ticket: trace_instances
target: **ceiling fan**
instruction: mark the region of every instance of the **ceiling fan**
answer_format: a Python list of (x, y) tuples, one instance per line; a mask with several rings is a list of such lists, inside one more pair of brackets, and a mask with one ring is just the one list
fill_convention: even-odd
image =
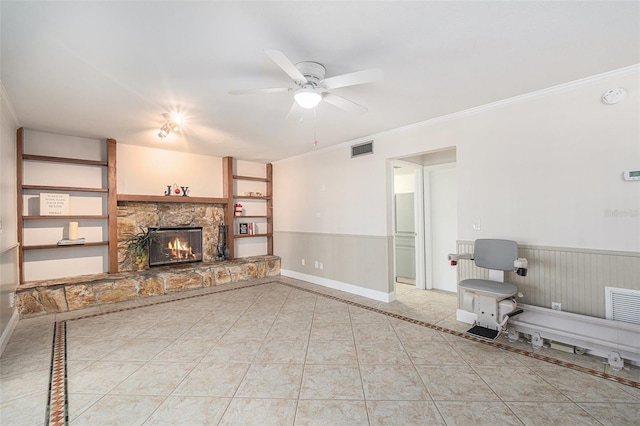
[(228, 92), (233, 95), (261, 93), (294, 92), (294, 101), (286, 119), (300, 118), (303, 109), (310, 109), (316, 107), (322, 100), (344, 110), (361, 114), (367, 112), (367, 108), (347, 99), (329, 92), (330, 90), (354, 85), (367, 83), (379, 80), (383, 78), (382, 70), (376, 68), (325, 78), (326, 69), (321, 63), (306, 61), (295, 64), (282, 52), (275, 50), (265, 50), (266, 55), (292, 79), (296, 87), (264, 88), (258, 89), (235, 90)]

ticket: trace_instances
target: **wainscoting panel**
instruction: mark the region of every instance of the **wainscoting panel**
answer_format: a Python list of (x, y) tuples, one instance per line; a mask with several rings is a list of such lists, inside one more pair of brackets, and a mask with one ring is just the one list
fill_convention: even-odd
[(393, 273), (393, 265), (388, 263), (393, 261), (393, 238), (384, 236), (349, 235), (276, 231), (274, 235), (274, 253), (281, 258), (282, 269), (326, 279), (380, 292), (389, 293), (394, 292)]
[[(640, 290), (640, 253), (631, 252), (520, 245), (519, 256), (527, 259), (529, 263), (528, 275), (522, 278), (513, 272), (505, 273), (505, 281), (514, 283), (524, 295), (517, 302), (551, 309), (551, 302), (560, 302), (564, 311), (601, 318), (605, 318), (605, 287), (616, 287), (636, 290)], [(463, 260), (458, 263), (458, 281), (469, 278), (488, 278), (487, 270), (476, 267), (473, 262)], [(465, 241), (457, 241), (457, 253), (473, 253), (473, 242)]]
[(14, 328), (17, 323), (18, 316), (15, 309), (11, 305), (11, 298), (18, 285), (18, 245), (14, 244), (9, 247), (0, 250), (0, 355), (12, 333)]

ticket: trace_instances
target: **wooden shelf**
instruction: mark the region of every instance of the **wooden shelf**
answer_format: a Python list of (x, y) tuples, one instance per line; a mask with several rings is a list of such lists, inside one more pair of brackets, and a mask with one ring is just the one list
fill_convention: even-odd
[[(108, 269), (104, 272), (114, 273), (118, 272), (117, 222), (116, 180), (116, 140), (107, 138), (104, 142), (104, 153), (107, 159), (99, 160), (24, 153), (25, 137), (25, 128), (18, 128), (16, 134), (16, 173), (18, 192), (16, 207), (18, 221), (17, 225), (19, 277), (19, 284), (25, 283), (25, 262), (24, 255), (26, 251), (60, 249), (66, 248), (107, 247), (107, 255)], [(24, 245), (24, 234), (26, 225), (36, 230), (60, 225), (64, 220), (87, 220), (101, 227), (103, 232), (108, 231), (108, 237), (103, 237), (108, 241), (99, 241), (70, 245), (44, 244)], [(24, 215), (26, 200), (24, 196), (36, 195), (43, 192), (82, 193), (95, 199), (100, 199), (103, 208), (92, 210), (97, 214), (68, 214), (56, 216), (48, 215)], [(67, 166), (62, 171), (73, 177), (76, 171), (72, 165), (98, 167), (105, 169), (100, 171), (105, 175), (99, 187), (48, 185), (49, 176), (33, 172), (44, 168), (37, 162), (45, 162), (56, 164), (60, 167)], [(38, 185), (25, 184), (25, 170), (24, 165), (31, 161), (30, 173), (32, 178), (37, 178)], [(59, 252), (46, 254), (54, 261), (66, 256)], [(88, 182), (74, 177), (73, 183), (83, 184)], [(46, 223), (37, 223), (38, 220), (46, 221)], [(48, 153), (55, 154), (55, 149)]]
[(47, 156), (28, 154), (23, 154), (22, 157), (25, 160), (39, 161), (48, 162), (60, 163), (73, 164), (88, 165), (97, 166), (108, 166), (108, 161), (89, 160), (74, 158), (67, 158), (61, 157)]
[(62, 215), (54, 216), (50, 215), (48, 216), (23, 216), (23, 220), (37, 220), (46, 219), (44, 220), (53, 219), (87, 219), (91, 220), (96, 219), (107, 219), (110, 217), (107, 215)]
[(255, 234), (251, 235), (247, 234), (238, 234), (234, 235), (234, 238), (238, 239), (239, 238), (246, 238), (265, 237), (271, 237), (272, 235), (273, 234), (268, 234), (264, 233), (266, 234)]
[(54, 249), (86, 247), (105, 246), (109, 245), (109, 241), (102, 241), (98, 242), (87, 242), (84, 244), (60, 245), (54, 244), (39, 245), (23, 246), (23, 250), (27, 251), (28, 250), (37, 250)]
[(245, 199), (264, 200), (268, 200), (272, 198), (269, 196), (248, 196), (234, 195), (233, 198), (236, 199)]
[[(266, 164), (265, 171), (265, 177), (261, 177), (241, 175), (233, 173), (234, 163), (232, 157), (223, 157), (223, 194), (229, 200), (225, 210), (225, 223), (230, 231), (227, 245), (229, 249), (232, 259), (236, 257), (236, 240), (244, 238), (266, 238), (266, 255), (273, 255), (273, 224), (272, 220), (273, 200), (273, 173), (272, 164)], [(235, 204), (236, 200), (263, 201), (266, 205), (266, 214), (262, 215), (257, 215), (253, 214), (245, 216), (235, 216)], [(235, 191), (239, 191), (236, 187), (235, 183), (242, 180), (264, 183), (264, 196), (233, 195)], [(242, 220), (261, 219), (261, 230), (267, 232), (255, 235), (235, 234), (230, 230), (235, 230), (237, 219)], [(262, 227), (266, 223), (266, 230)]]
[(233, 179), (239, 180), (258, 181), (263, 182), (267, 182), (269, 181), (268, 178), (257, 177), (247, 176), (233, 175)]
[(32, 190), (51, 191), (74, 192), (91, 192), (106, 193), (110, 192), (108, 188), (96, 188), (76, 187), (56, 186), (34, 185), (22, 185), (22, 190)]
[(117, 201), (142, 202), (153, 202), (176, 203), (194, 203), (217, 204), (227, 204), (229, 199), (225, 198), (199, 197), (181, 196), (160, 196), (146, 195), (124, 194), (117, 194)]

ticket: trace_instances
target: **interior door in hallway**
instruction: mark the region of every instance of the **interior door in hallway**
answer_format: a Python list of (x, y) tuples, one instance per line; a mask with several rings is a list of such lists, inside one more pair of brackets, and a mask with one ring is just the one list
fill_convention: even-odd
[(457, 226), (457, 192), (455, 163), (432, 168), (426, 167), (424, 172), (429, 184), (424, 186), (429, 195), (425, 199), (429, 208), (431, 222), (429, 227), (430, 235), (431, 257), (427, 271), (431, 278), (432, 288), (453, 292), (457, 292), (457, 284), (456, 269), (450, 266), (447, 260), (447, 254), (456, 252)]
[(395, 219), (394, 228), (394, 241), (396, 282), (415, 285), (417, 276), (416, 261), (416, 206), (416, 182), (419, 166), (397, 162), (394, 166), (394, 215)]

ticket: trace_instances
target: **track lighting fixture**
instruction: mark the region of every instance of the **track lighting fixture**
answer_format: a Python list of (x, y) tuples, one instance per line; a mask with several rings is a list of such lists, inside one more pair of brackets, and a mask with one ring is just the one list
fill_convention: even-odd
[(163, 139), (168, 136), (172, 132), (176, 132), (180, 130), (180, 126), (184, 121), (183, 116), (176, 114), (171, 115), (167, 113), (164, 113), (163, 116), (166, 120), (160, 129), (158, 136), (159, 138)]

